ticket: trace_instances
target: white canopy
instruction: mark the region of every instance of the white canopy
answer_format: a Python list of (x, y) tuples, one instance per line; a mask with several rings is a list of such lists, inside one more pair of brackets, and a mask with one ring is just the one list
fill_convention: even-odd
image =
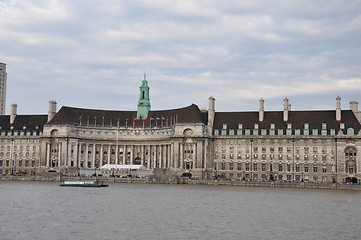
[(141, 165), (126, 165), (110, 164), (106, 164), (102, 166), (101, 169), (106, 170), (145, 170), (146, 168), (145, 166)]

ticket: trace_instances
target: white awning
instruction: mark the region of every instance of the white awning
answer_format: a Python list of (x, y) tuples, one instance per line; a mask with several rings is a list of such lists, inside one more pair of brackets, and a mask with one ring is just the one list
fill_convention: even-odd
[(102, 166), (101, 169), (106, 170), (145, 170), (146, 168), (145, 166), (141, 165), (126, 165), (110, 164), (106, 164)]

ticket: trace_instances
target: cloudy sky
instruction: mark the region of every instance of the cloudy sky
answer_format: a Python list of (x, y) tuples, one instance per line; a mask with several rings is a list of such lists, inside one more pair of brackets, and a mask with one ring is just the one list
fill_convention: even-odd
[(151, 100), (152, 110), (183, 107), (195, 103), (201, 108), (207, 108), (209, 95), (216, 97), (216, 111), (257, 111), (260, 97), (265, 99), (265, 110), (282, 110), (283, 99), (288, 96), (293, 110), (320, 109), (334, 109), (337, 95), (342, 98), (342, 108), (349, 109), (350, 100), (361, 101), (361, 0), (180, 0), (106, 0), (0, 0), (0, 62), (7, 63), (8, 81), (7, 114), (12, 103), (18, 103), (18, 114), (47, 113), (48, 100), (57, 100), (59, 109), (63, 105), (99, 109), (136, 110), (140, 84), (145, 71), (151, 88)]

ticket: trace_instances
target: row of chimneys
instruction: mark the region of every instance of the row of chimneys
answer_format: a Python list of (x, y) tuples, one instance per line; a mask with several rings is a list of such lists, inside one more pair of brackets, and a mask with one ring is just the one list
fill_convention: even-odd
[[(214, 122), (215, 110), (215, 98), (213, 97), (209, 97), (209, 101), (208, 120), (208, 133), (211, 135)], [(289, 100), (285, 97), (283, 107), (284, 105), (283, 115), (283, 119), (286, 123), (288, 121), (289, 113), (291, 110), (291, 104), (289, 104)], [(341, 121), (341, 98), (338, 96), (336, 99), (336, 121)], [(259, 112), (259, 120), (260, 122), (264, 121), (264, 117), (265, 113), (264, 108), (264, 100), (261, 98), (259, 101), (260, 105)], [(358, 108), (358, 102), (354, 101), (350, 101), (350, 108), (355, 114), (359, 113)]]
[[(51, 121), (53, 117), (54, 117), (56, 113), (57, 103), (56, 101), (50, 100), (49, 103), (48, 119), (47, 122)], [(10, 120), (10, 124), (12, 124), (16, 121), (15, 120), (17, 113), (17, 109), (18, 105), (16, 104), (12, 104), (11, 107)]]
[[(291, 104), (289, 104), (289, 100), (286, 98), (285, 97), (283, 107), (284, 105), (283, 115), (283, 119), (286, 123), (288, 121), (289, 113), (290, 110), (291, 112)], [(341, 121), (341, 98), (338, 96), (336, 99), (336, 121)], [(264, 120), (264, 100), (261, 98), (259, 101), (260, 105), (259, 112), (259, 120), (260, 122)], [(358, 102), (354, 101), (351, 101), (350, 104), (350, 108), (354, 113), (358, 112)]]

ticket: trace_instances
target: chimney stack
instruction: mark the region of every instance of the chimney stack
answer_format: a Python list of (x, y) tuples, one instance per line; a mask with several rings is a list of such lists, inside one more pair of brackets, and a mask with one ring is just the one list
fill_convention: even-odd
[(208, 118), (208, 134), (211, 135), (212, 135), (213, 127), (214, 123), (215, 111), (215, 98), (213, 97), (209, 97), (209, 101)]
[(341, 121), (341, 98), (338, 96), (336, 99), (336, 121)]
[(56, 113), (57, 103), (56, 101), (50, 100), (49, 103), (48, 119), (48, 122), (52, 120)]
[(284, 108), (283, 115), (283, 119), (286, 123), (288, 121), (288, 117), (290, 109), (289, 100), (288, 101), (287, 96), (284, 100), (284, 106), (283, 104)]
[(15, 120), (17, 113), (17, 109), (18, 105), (16, 104), (12, 104), (11, 107), (10, 122), (10, 124), (13, 124)]
[(351, 101), (350, 104), (350, 111), (351, 109), (354, 113), (358, 113), (358, 102), (356, 101)]
[(260, 122), (264, 121), (264, 100), (261, 98), (259, 101), (260, 106), (259, 107), (259, 120)]

